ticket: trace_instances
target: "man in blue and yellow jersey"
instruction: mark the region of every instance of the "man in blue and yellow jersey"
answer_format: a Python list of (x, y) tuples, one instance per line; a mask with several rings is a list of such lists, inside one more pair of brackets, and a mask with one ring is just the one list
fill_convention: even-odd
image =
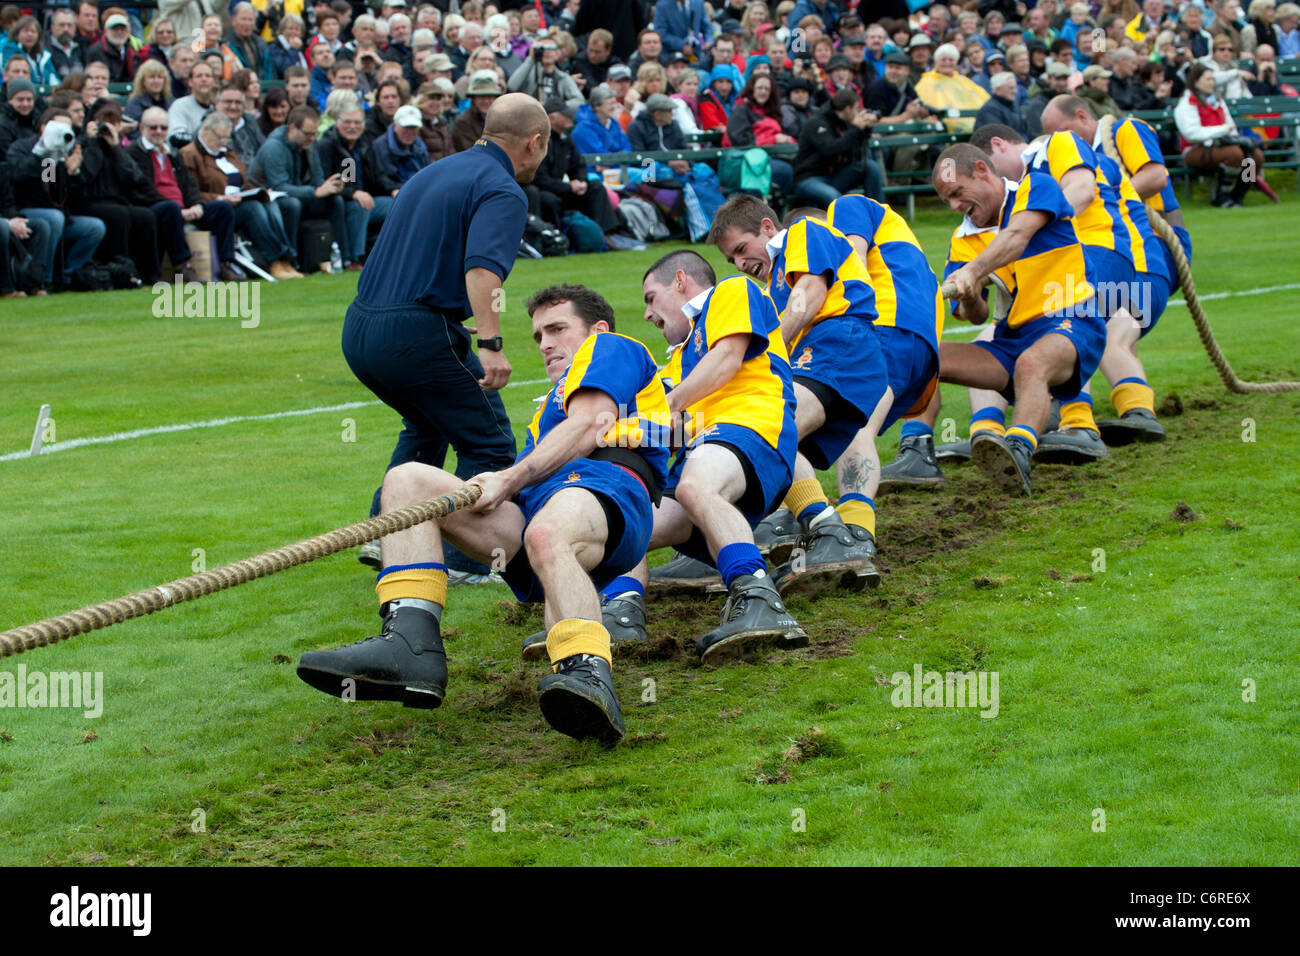
[[(1139, 199), (1114, 161), (1094, 151), (1089, 143), (1068, 129), (1052, 133), (1028, 147), (1019, 133), (1003, 125), (989, 125), (979, 130), (970, 142), (990, 154), (998, 174), (1017, 181), (1028, 167), (1050, 174), (1057, 181), (1074, 210), (1073, 223), (1096, 283), (1096, 308), (1116, 337), (1139, 324), (1135, 316), (1151, 314), (1153, 293), (1167, 299), (1168, 282), (1162, 253)], [(1092, 400), (1085, 383), (1079, 394), (1061, 399), (1061, 427), (1045, 443), (1043, 458), (1077, 462), (1106, 456), (1105, 447), (1092, 411)]]
[[(473, 507), (383, 538), (383, 568), (376, 587), (385, 621), (380, 635), (339, 649), (304, 653), (298, 668), (300, 678), (323, 692), (350, 699), (393, 700), (412, 707), (437, 708), (446, 692), (447, 668), (440, 627), (447, 590), (443, 538), (478, 560), (505, 564), (502, 575), (520, 601), (545, 601), (547, 648), (554, 671), (539, 682), (539, 701), (544, 719), (560, 733), (615, 744), (625, 732), (612, 680), (609, 634), (602, 623), (598, 591), (642, 562), (653, 525), (653, 501), (667, 480), (668, 408), (656, 362), (642, 343), (614, 332), (614, 313), (602, 296), (583, 286), (561, 285), (540, 290), (527, 302), (534, 334), (553, 386), (528, 429), (525, 448), (510, 468), (469, 478), (483, 493)], [(391, 469), (384, 479), (382, 509), (390, 511), (456, 490), (463, 480), (440, 468), (411, 461)]]
[[(992, 315), (996, 323), (991, 341), (941, 344), (941, 381), (996, 391), (1015, 404), (1014, 424), (1004, 430), (985, 429), (972, 432), (971, 455), (979, 468), (1002, 488), (1029, 494), (1031, 463), (1039, 435), (1047, 422), (1051, 398), (1075, 396), (1095, 369), (1105, 345), (1105, 324), (1096, 311), (1090, 267), (1070, 221), (1074, 212), (1057, 181), (1045, 172), (1031, 168), (1018, 184), (998, 176), (987, 153), (968, 143), (947, 148), (936, 164), (932, 182), (940, 198), (964, 217), (951, 239), (943, 289), (954, 301), (953, 315), (980, 324)], [(985, 297), (985, 285), (994, 285), (993, 309)]]
[[(783, 605), (753, 538), (752, 528), (782, 499), (790, 485), (797, 442), (790, 368), (775, 306), (757, 283), (745, 276), (733, 276), (718, 282), (710, 264), (694, 251), (680, 250), (660, 258), (643, 276), (644, 318), (659, 328), (675, 351), (662, 374), (672, 385), (667, 397), (675, 432), (685, 440), (670, 469), (664, 497), (655, 510), (651, 549), (670, 546), (694, 559), (711, 563), (721, 574), (728, 596), (721, 626), (701, 637), (695, 647), (705, 664), (716, 664), (757, 644), (804, 647), (809, 639)], [(644, 562), (636, 571), (643, 582), (647, 573)]]
[[(1126, 181), (1122, 196), (1147, 249), (1148, 271), (1137, 278), (1147, 286), (1137, 299), (1145, 309), (1136, 313), (1136, 323), (1117, 321), (1108, 324), (1108, 343), (1099, 368), (1112, 387), (1111, 400), (1120, 418), (1097, 423), (1103, 438), (1110, 446), (1139, 441), (1160, 441), (1165, 434), (1154, 413), (1154, 396), (1136, 353), (1137, 342), (1155, 327), (1171, 295), (1180, 287), (1174, 255), (1152, 227), (1143, 202), (1148, 202), (1172, 227), (1189, 262), (1193, 251), (1155, 131), (1140, 119), (1127, 117), (1118, 119), (1111, 128), (1111, 141), (1119, 156)], [(1044, 109), (1044, 130), (1069, 130), (1089, 142), (1100, 156), (1110, 159), (1102, 144), (1099, 124), (1083, 100), (1073, 96), (1057, 96)]]
[[(789, 350), (797, 407), (799, 449), (792, 486), (784, 504), (797, 518), (803, 533), (793, 559), (777, 570), (775, 577), (782, 595), (794, 593), (812, 597), (834, 588), (856, 589), (880, 583), (872, 558), (875, 554), (874, 536), (865, 523), (847, 524), (829, 503), (815, 472), (836, 463), (875, 414), (885, 414), (893, 400), (886, 363), (873, 324), (878, 316), (867, 268), (843, 233), (819, 221), (803, 217), (781, 230), (775, 212), (758, 198), (738, 193), (717, 211), (708, 239), (741, 271), (764, 282), (780, 316), (782, 336)], [(841, 475), (841, 491), (854, 495), (863, 512), (869, 495), (866, 475), (861, 468)]]

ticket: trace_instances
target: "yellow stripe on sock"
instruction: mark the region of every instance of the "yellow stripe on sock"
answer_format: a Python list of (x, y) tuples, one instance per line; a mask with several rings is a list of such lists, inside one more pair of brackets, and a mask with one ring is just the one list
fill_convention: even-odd
[(1154, 414), (1154, 392), (1148, 385), (1137, 383), (1123, 383), (1114, 387), (1111, 392), (1111, 402), (1117, 413), (1122, 416), (1125, 412), (1137, 408), (1144, 409)]
[(1036, 437), (1032, 431), (1028, 429), (1013, 425), (1006, 429), (1005, 437), (1010, 438), (1014, 436), (1020, 438), (1028, 443), (1032, 449), (1036, 449), (1037, 445), (1037, 441)]
[(864, 528), (875, 537), (876, 516), (873, 506), (865, 502), (854, 499), (842, 501), (835, 507), (845, 524)]
[(970, 429), (970, 437), (974, 437), (979, 432), (983, 431), (990, 432), (999, 436), (1004, 436), (1006, 432), (1005, 425), (995, 420), (987, 419), (978, 419), (971, 422)]
[(609, 631), (599, 622), (585, 619), (571, 618), (559, 621), (549, 631), (547, 637), (547, 651), (553, 665), (566, 658), (579, 654), (590, 654), (602, 658), (612, 666)]
[(829, 505), (829, 502), (818, 480), (814, 478), (796, 481), (792, 484), (783, 502), (784, 506), (793, 512), (796, 518), (807, 508), (814, 504), (820, 503)]
[(381, 604), (397, 599), (408, 598), (423, 599), (445, 607), (447, 592), (447, 572), (435, 569), (406, 569), (386, 574), (376, 585), (376, 591)]
[(1092, 405), (1087, 402), (1080, 401), (1063, 404), (1060, 409), (1060, 429), (1072, 428), (1087, 429), (1097, 433), (1098, 429), (1093, 412)]

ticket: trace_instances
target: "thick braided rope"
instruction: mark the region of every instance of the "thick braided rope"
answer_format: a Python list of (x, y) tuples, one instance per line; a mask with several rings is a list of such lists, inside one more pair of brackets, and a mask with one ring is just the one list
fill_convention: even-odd
[[(1179, 280), (1186, 303), (1202, 343), (1212, 363), (1229, 391), (1240, 393), (1276, 393), (1300, 390), (1300, 382), (1249, 383), (1241, 380), (1230, 366), (1210, 328), (1208, 319), (1198, 299), (1188, 262), (1177, 235), (1169, 224), (1148, 202), (1146, 208), (1154, 229), (1170, 249), (1177, 268)], [(1123, 171), (1124, 165), (1116, 147), (1112, 133), (1115, 117), (1108, 114), (1099, 119), (1100, 138), (1106, 155), (1117, 162)]]
[(447, 515), (458, 509), (471, 506), (480, 497), (481, 489), (475, 485), (465, 485), (453, 492), (226, 565), (122, 597), (0, 633), (0, 658), (5, 657), (150, 613), (296, 566)]

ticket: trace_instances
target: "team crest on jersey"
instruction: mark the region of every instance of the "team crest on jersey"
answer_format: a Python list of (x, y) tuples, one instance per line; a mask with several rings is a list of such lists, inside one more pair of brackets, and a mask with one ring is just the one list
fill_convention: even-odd
[(774, 282), (776, 286), (780, 287), (785, 285), (785, 274), (783, 268), (778, 268), (775, 274)]
[(581, 476), (578, 472), (574, 471), (569, 474), (566, 479), (564, 483), (570, 483), (581, 480)]
[(798, 369), (806, 369), (811, 366), (813, 358), (813, 351), (811, 346), (805, 346), (799, 355), (792, 363), (792, 367)]
[(702, 352), (704, 348), (703, 342), (702, 329), (698, 327), (695, 330), (693, 340), (694, 349), (698, 352)]
[(556, 384), (552, 392), (554, 402), (557, 407), (562, 409), (564, 404), (564, 397), (567, 375), (562, 377)]
[(697, 443), (704, 439), (718, 435), (719, 431), (716, 425), (711, 425), (703, 430), (696, 433), (692, 440), (692, 444)]
[(1058, 323), (1057, 330), (1064, 332), (1072, 332), (1072, 321), (1067, 318)]

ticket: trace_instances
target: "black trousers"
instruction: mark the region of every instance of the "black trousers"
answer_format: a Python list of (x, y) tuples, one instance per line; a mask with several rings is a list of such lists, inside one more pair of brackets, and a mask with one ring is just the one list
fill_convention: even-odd
[(105, 201), (96, 201), (88, 204), (79, 214), (98, 218), (104, 222), (106, 229), (104, 237), (95, 253), (96, 261), (106, 262), (117, 256), (128, 256), (136, 265), (139, 276), (146, 286), (158, 281), (160, 265), (155, 217), (150, 208)]
[[(180, 206), (173, 201), (165, 200), (150, 207), (155, 217), (159, 246), (159, 259), (165, 253), (169, 254), (173, 265), (177, 266), (191, 258), (192, 253), (185, 239), (184, 228), (185, 224)], [(217, 243), (219, 262), (228, 262), (234, 258), (234, 207), (224, 201), (211, 201), (202, 204), (205, 214), (193, 224), (199, 229), (213, 233)]]
[[(355, 301), (348, 309), (342, 333), (342, 349), (348, 365), (361, 382), (401, 416), (403, 426), (387, 468), (414, 461), (443, 468), (448, 450), (455, 449), (457, 460), (455, 472), (461, 479), (510, 466), (516, 455), (515, 437), (499, 393), (482, 390), (477, 381), (485, 374), (470, 344), (470, 333), (460, 324), (421, 306), (376, 309)], [(449, 568), (485, 574), (487, 569), (446, 547)], [(379, 490), (375, 492), (370, 515), (379, 513)]]
[(605, 234), (623, 227), (622, 221), (613, 207), (603, 186), (588, 181), (588, 188), (582, 196), (567, 190), (564, 194), (547, 191), (531, 183), (524, 187), (529, 201), (530, 213), (538, 216), (555, 226), (560, 226), (563, 212), (567, 210), (575, 210), (586, 215), (598, 224)]

